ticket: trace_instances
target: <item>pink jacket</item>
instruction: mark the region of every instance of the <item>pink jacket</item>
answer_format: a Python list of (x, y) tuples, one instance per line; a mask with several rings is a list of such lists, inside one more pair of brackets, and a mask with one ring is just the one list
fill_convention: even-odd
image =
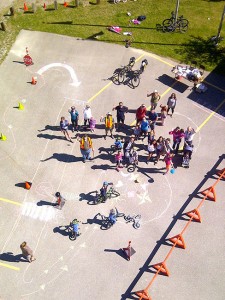
[(174, 131), (170, 131), (169, 134), (172, 135), (173, 135), (173, 141), (178, 142), (179, 140), (180, 142), (183, 137), (184, 137), (184, 133), (180, 132), (180, 130), (177, 131), (173, 130)]

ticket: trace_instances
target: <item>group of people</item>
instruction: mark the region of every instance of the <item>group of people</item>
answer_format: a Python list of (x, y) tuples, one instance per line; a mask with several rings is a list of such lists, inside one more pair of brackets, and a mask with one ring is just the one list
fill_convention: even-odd
[[(136, 109), (136, 125), (133, 129), (133, 134), (129, 137), (124, 139), (119, 136), (115, 139), (114, 146), (116, 151), (115, 158), (116, 170), (118, 171), (125, 165), (133, 164), (137, 166), (138, 162), (138, 148), (134, 147), (135, 141), (147, 138), (147, 145), (146, 149), (148, 153), (146, 160), (147, 165), (152, 160), (156, 165), (163, 155), (166, 166), (166, 170), (165, 175), (169, 171), (172, 164), (173, 157), (178, 154), (182, 139), (184, 139), (183, 152), (190, 160), (193, 150), (193, 145), (192, 141), (195, 133), (195, 130), (189, 126), (186, 131), (178, 126), (167, 133), (172, 136), (172, 143), (170, 138), (164, 138), (160, 136), (156, 139), (156, 124), (164, 125), (165, 121), (168, 116), (172, 117), (174, 113), (177, 103), (177, 98), (175, 93), (172, 93), (168, 98), (166, 105), (159, 104), (160, 112), (157, 113), (156, 110), (161, 99), (161, 96), (157, 90), (155, 90), (146, 96), (150, 98), (150, 107), (149, 111), (144, 103)], [(117, 106), (113, 107), (111, 111), (116, 111), (116, 122), (111, 112), (108, 112), (105, 116), (100, 118), (100, 122), (104, 124), (105, 132), (104, 137), (105, 141), (108, 136), (114, 139), (114, 130), (119, 131), (121, 127), (124, 127), (125, 121), (125, 116), (128, 111), (128, 107), (124, 106), (123, 102), (119, 102)], [(77, 134), (77, 138), (80, 143), (80, 149), (84, 163), (88, 160), (92, 160), (91, 153), (92, 152), (94, 158), (94, 151), (92, 139), (86, 132), (81, 138), (79, 134)], [(93, 118), (90, 106), (87, 104), (83, 111), (83, 128), (92, 132), (95, 130), (96, 120)], [(71, 128), (72, 132), (79, 131), (79, 113), (73, 105), (69, 111), (71, 118)], [(60, 122), (60, 127), (66, 139), (73, 143), (68, 129), (70, 124), (63, 116)]]

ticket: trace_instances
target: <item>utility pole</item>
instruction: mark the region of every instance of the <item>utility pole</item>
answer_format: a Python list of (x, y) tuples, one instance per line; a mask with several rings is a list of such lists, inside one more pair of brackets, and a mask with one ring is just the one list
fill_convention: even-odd
[(177, 0), (176, 4), (175, 17), (175, 22), (176, 22), (178, 17), (179, 3), (180, 0)]
[(217, 37), (216, 35), (215, 41), (215, 45), (217, 45), (220, 39), (220, 35), (222, 27), (223, 19), (224, 21), (225, 9), (225, 5), (224, 7), (220, 23), (218, 30)]

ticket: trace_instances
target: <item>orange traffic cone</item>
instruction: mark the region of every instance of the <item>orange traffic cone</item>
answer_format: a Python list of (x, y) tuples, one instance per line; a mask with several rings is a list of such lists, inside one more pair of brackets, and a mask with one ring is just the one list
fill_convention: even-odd
[(36, 85), (37, 83), (37, 77), (32, 77), (31, 85), (32, 83), (32, 85)]
[(25, 182), (25, 189), (30, 190), (32, 183), (30, 182)]
[(63, 5), (65, 6), (63, 7), (66, 7), (68, 6), (68, 3), (66, 2), (65, 1)]
[(27, 11), (28, 11), (28, 8), (25, 2), (24, 5), (24, 12)]
[(139, 291), (135, 292), (135, 293), (139, 298), (140, 299), (148, 300), (152, 300), (152, 299), (149, 295), (147, 290), (143, 290)]
[(43, 6), (43, 7), (45, 11), (47, 7), (45, 2)]

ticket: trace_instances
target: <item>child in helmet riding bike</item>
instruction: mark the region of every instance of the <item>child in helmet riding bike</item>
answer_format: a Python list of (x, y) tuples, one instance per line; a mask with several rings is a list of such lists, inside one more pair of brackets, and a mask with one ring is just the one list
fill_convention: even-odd
[(103, 181), (103, 185), (101, 189), (100, 190), (100, 195), (103, 199), (102, 203), (103, 201), (104, 203), (107, 199), (107, 196), (108, 186), (113, 185), (113, 183), (109, 183), (105, 181), (104, 183)]
[(115, 224), (117, 220), (116, 217), (116, 213), (114, 209), (111, 209), (109, 215), (109, 221), (113, 224)]
[(117, 137), (114, 143), (114, 144), (116, 148), (116, 150), (121, 150), (123, 147), (123, 142), (120, 137)]
[(77, 235), (80, 235), (79, 230), (79, 226), (78, 228), (79, 222), (77, 219), (74, 219), (70, 224), (72, 227), (73, 233)]

